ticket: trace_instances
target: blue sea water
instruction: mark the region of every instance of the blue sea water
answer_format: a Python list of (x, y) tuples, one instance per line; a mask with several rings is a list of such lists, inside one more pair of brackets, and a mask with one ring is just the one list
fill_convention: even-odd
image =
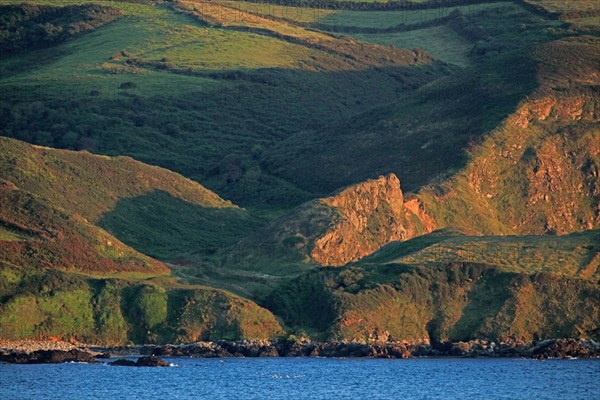
[(254, 359), (248, 358), (220, 359), (165, 358), (178, 366), (167, 368), (114, 367), (102, 364), (16, 365), (0, 364), (0, 399), (208, 399), (362, 399), (520, 399), (535, 400), (554, 399), (567, 400), (572, 399), (593, 400), (600, 399), (600, 360), (559, 360), (427, 358), (403, 360), (292, 358)]

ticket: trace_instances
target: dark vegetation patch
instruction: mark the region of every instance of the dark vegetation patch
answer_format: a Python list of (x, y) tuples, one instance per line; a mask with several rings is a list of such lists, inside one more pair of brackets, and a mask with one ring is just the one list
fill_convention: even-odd
[(93, 4), (59, 7), (37, 5), (29, 3), (24, 3), (20, 5), (8, 5), (0, 6), (0, 55), (7, 55), (52, 46), (81, 33), (93, 30), (120, 17), (123, 13), (117, 8)]
[(252, 216), (245, 210), (234, 208), (210, 208), (198, 206), (173, 197), (164, 192), (158, 191), (142, 196), (121, 200), (113, 210), (103, 216), (97, 224), (117, 236), (125, 243), (152, 257), (183, 263), (192, 259), (203, 259), (247, 236), (263, 224), (262, 220)]

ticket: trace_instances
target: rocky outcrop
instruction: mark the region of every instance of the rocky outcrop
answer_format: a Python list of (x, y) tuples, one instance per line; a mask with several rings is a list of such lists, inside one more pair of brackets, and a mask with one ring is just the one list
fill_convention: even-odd
[(540, 342), (532, 351), (532, 356), (539, 359), (542, 358), (596, 358), (600, 357), (600, 343), (593, 341), (579, 341), (572, 339), (561, 339), (559, 340), (548, 340)]
[(142, 354), (150, 354), (158, 356), (169, 356), (200, 357), (204, 358), (227, 357), (276, 357), (280, 355), (273, 341), (261, 340), (253, 340), (231, 341), (222, 340), (217, 342), (199, 342), (183, 345), (145, 346), (141, 348)]
[(597, 176), (600, 160), (600, 147), (598, 137), (600, 118), (599, 92), (600, 72), (597, 67), (600, 58), (595, 50), (600, 44), (596, 37), (562, 39), (540, 46), (533, 51), (533, 57), (538, 63), (538, 77), (541, 85), (519, 104), (515, 112), (485, 138), (482, 143), (471, 151), (471, 159), (464, 169), (445, 182), (425, 187), (417, 194), (426, 210), (439, 224), (438, 228), (457, 226), (475, 230), (485, 234), (519, 235), (555, 233), (564, 234), (598, 228), (600, 224), (600, 181)]
[(136, 362), (132, 360), (124, 359), (119, 359), (115, 361), (108, 364), (114, 366), (137, 366)]
[(0, 352), (0, 361), (17, 364), (51, 364), (73, 362), (81, 362), (92, 363), (96, 362), (94, 354), (86, 351), (75, 349), (65, 351), (63, 350), (39, 350), (31, 352)]
[(326, 233), (316, 239), (311, 254), (311, 258), (320, 265), (333, 266), (340, 266), (359, 259), (377, 250), (384, 245), (394, 240), (406, 240), (415, 236), (432, 231), (435, 225), (433, 221), (421, 206), (417, 199), (410, 199), (410, 206), (405, 206), (404, 199), (399, 180), (395, 174), (384, 176), (355, 185), (345, 189), (336, 195), (322, 200), (323, 204), (334, 208), (337, 212), (337, 217), (330, 225)]
[(126, 359), (119, 359), (113, 362), (109, 363), (109, 365), (116, 366), (122, 366), (145, 367), (170, 367), (171, 364), (155, 356), (145, 356), (138, 358), (136, 362)]

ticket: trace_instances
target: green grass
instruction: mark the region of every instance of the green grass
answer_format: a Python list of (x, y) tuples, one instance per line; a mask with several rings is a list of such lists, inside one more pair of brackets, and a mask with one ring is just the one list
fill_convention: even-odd
[(130, 158), (122, 157), (110, 158), (83, 152), (66, 151), (35, 146), (9, 138), (0, 137), (0, 155), (1, 177), (23, 189), (47, 199), (58, 206), (96, 222), (105, 214), (113, 210), (120, 199), (130, 199), (157, 191), (165, 192), (169, 196), (197, 206), (211, 208), (236, 208), (231, 202), (226, 201), (197, 183), (167, 170), (141, 163)]
[(600, 27), (600, 19), (597, 17), (587, 17), (589, 18), (584, 18), (568, 20), (568, 22), (572, 24), (574, 26), (579, 29), (599, 29)]
[(515, 7), (514, 3), (508, 2), (478, 4), (466, 6), (446, 7), (430, 9), (416, 10), (386, 11), (338, 11), (319, 20), (319, 23), (326, 25), (366, 28), (384, 29), (394, 27), (402, 24), (407, 25), (412, 25), (435, 21), (448, 16), (453, 10), (458, 9), (466, 16), (475, 18), (475, 15), (483, 11), (494, 13), (496, 9), (504, 7)]
[(478, 236), (453, 235), (447, 236), (442, 232), (419, 237), (403, 243), (392, 243), (356, 264), (361, 265), (384, 264), (436, 265), (455, 262), (469, 262), (496, 266), (503, 271), (522, 273), (530, 273), (543, 272), (572, 277), (591, 279), (600, 275), (600, 270), (588, 269), (595, 255), (600, 249), (598, 245), (600, 232), (596, 230), (564, 236)]
[(26, 239), (21, 235), (5, 227), (1, 226), (0, 227), (0, 241), (20, 241)]
[(600, 6), (598, 4), (595, 0), (525, 0), (532, 4), (539, 5), (551, 11), (561, 13), (577, 11), (599, 10)]
[(451, 29), (445, 26), (438, 26), (430, 28), (422, 29), (398, 33), (374, 34), (367, 34), (357, 33), (352, 35), (360, 40), (387, 45), (392, 45), (401, 48), (420, 48), (428, 52), (437, 59), (463, 67), (469, 65), (470, 61), (468, 56), (473, 44), (464, 39)]
[[(164, 94), (182, 94), (192, 91), (204, 91), (208, 93), (221, 88), (211, 79), (174, 74), (140, 66), (127, 67), (124, 63), (125, 58), (137, 58), (151, 63), (166, 58), (170, 64), (184, 70), (215, 70), (290, 67), (296, 65), (300, 59), (308, 59), (311, 53), (308, 49), (272, 38), (246, 33), (212, 29), (200, 26), (190, 17), (171, 11), (167, 6), (155, 7), (140, 5), (132, 8), (125, 8), (125, 16), (95, 32), (90, 33), (53, 48), (10, 58), (0, 66), (4, 72), (3, 83), (7, 85), (44, 85), (44, 94), (67, 97), (70, 90), (75, 97), (87, 96), (91, 90), (98, 90), (107, 97), (118, 95), (118, 86), (124, 82), (132, 82), (136, 84), (135, 94), (148, 97)], [(127, 51), (131, 56), (115, 60), (110, 60), (121, 51)], [(24, 70), (17, 66), (28, 63), (35, 66), (32, 70)], [(50, 61), (40, 65), (39, 59)], [(253, 52), (246, 52), (247, 48), (252, 48)]]
[[(177, 199), (164, 192), (154, 192), (147, 195), (120, 201), (112, 211), (104, 215), (99, 222), (100, 226), (116, 235), (127, 244), (155, 258), (183, 263), (196, 259), (204, 259), (224, 247), (230, 245), (243, 238), (265, 223), (262, 220), (253, 216), (244, 210), (232, 208), (223, 209), (205, 208)], [(172, 216), (165, 219), (165, 215)]]
[[(0, 133), (37, 144), (74, 149), (88, 149), (97, 153), (132, 156), (139, 160), (171, 169), (203, 183), (242, 206), (252, 206), (277, 212), (311, 198), (311, 194), (275, 176), (277, 171), (266, 170), (262, 158), (265, 149), (295, 132), (323, 126), (345, 118), (372, 105), (394, 100), (400, 87), (420, 85), (440, 75), (440, 71), (426, 71), (419, 68), (402, 71), (400, 79), (395, 71), (367, 70), (345, 74), (346, 62), (326, 53), (266, 36), (204, 26), (190, 17), (175, 12), (167, 5), (155, 7), (125, 3), (115, 3), (125, 11), (124, 17), (93, 32), (82, 35), (55, 47), (6, 58), (0, 62), (2, 93), (0, 100), (0, 113), (6, 122)], [(375, 93), (371, 89), (375, 82), (383, 89)], [(329, 72), (317, 72), (322, 68), (335, 69)], [(223, 69), (235, 71), (215, 74)]]
[[(600, 295), (596, 283), (544, 274), (529, 275), (504, 272), (497, 269), (473, 263), (452, 263), (444, 266), (413, 266), (384, 264), (338, 269), (322, 269), (289, 282), (273, 293), (268, 304), (278, 310), (292, 333), (309, 332), (313, 337), (367, 341), (396, 339), (429, 340), (434, 342), (450, 340), (454, 341), (481, 338), (496, 340), (505, 340), (511, 337), (528, 342), (534, 338), (576, 337), (597, 337), (597, 321), (600, 311), (597, 300)], [(320, 312), (308, 312), (319, 307)]]
[(0, 275), (3, 279), (0, 285), (0, 335), (4, 338), (24, 338), (57, 337), (65, 339), (74, 338), (89, 343), (113, 345), (132, 343), (172, 343), (208, 340), (251, 338), (270, 339), (282, 333), (281, 327), (270, 312), (249, 301), (223, 291), (197, 286), (182, 288), (162, 287), (144, 280), (97, 279), (50, 270), (39, 271), (11, 266), (4, 263), (0, 267)]
[[(207, 26), (164, 5), (156, 6), (103, 2), (123, 8), (125, 16), (115, 22), (51, 48), (1, 59), (0, 133), (38, 144), (133, 157), (173, 170), (206, 185), (249, 210), (233, 208), (187, 178), (127, 160), (33, 148), (2, 139), (1, 177), (49, 201), (52, 218), (27, 223), (34, 232), (50, 220), (54, 232), (64, 233), (56, 218), (76, 212), (142, 252), (172, 262), (173, 277), (114, 271), (74, 271), (70, 273), (36, 269), (43, 261), (48, 269), (67, 265), (56, 257), (67, 255), (70, 268), (79, 241), (91, 239), (93, 255), (114, 263), (125, 250), (108, 245), (109, 236), (77, 216), (73, 236), (41, 243), (56, 246), (29, 259), (4, 257), (0, 274), (0, 327), (12, 337), (55, 335), (108, 343), (185, 341), (251, 337), (271, 338), (282, 332), (272, 313), (232, 292), (266, 305), (294, 329), (323, 337), (364, 339), (386, 330), (395, 338), (466, 339), (476, 337), (586, 336), (596, 328), (598, 292), (593, 282), (562, 277), (596, 278), (596, 232), (562, 237), (479, 237), (442, 233), (391, 246), (358, 264), (335, 270), (317, 269), (307, 256), (312, 241), (332, 221), (330, 216), (292, 207), (350, 184), (393, 171), (399, 175), (405, 193), (455, 174), (455, 178), (418, 194), (441, 227), (458, 225), (495, 234), (514, 233), (514, 225), (523, 221), (522, 232), (540, 233), (566, 209), (528, 205), (526, 176), (537, 167), (557, 162), (561, 170), (552, 203), (575, 209), (572, 226), (589, 220), (595, 200), (571, 189), (581, 183), (570, 168), (599, 164), (580, 149), (593, 153), (597, 132), (578, 119), (568, 123), (550, 118), (544, 128), (504, 129), (502, 123), (545, 79), (558, 84), (568, 96), (588, 93), (584, 87), (573, 88), (569, 82), (588, 82), (596, 48), (589, 37), (551, 53), (551, 60), (533, 58), (532, 47), (573, 34), (558, 22), (546, 21), (509, 3), (484, 4), (461, 9), (470, 28), (481, 28), (480, 39), (461, 39), (448, 25), (362, 38), (396, 46), (423, 47), (441, 59), (464, 68), (439, 64), (374, 67), (385, 51), (368, 54), (372, 62), (361, 64), (342, 56), (265, 35)], [(447, 15), (454, 7), (437, 10), (401, 12), (337, 12), (319, 20), (322, 24), (374, 28), (421, 24)], [(19, 249), (22, 244), (41, 245), (11, 228), (0, 230), (4, 248)], [(474, 193), (479, 171), (486, 171), (499, 181), (480, 185), (495, 192)], [(294, 32), (313, 35), (295, 26), (272, 24), (269, 35)], [(548, 77), (540, 66), (558, 67), (566, 59), (570, 68), (554, 68), (572, 75)], [(351, 56), (356, 49), (376, 47), (341, 41)], [(12, 217), (26, 209), (7, 202)], [(509, 149), (510, 157), (499, 156), (498, 148)], [(478, 143), (475, 153), (464, 149)]]
[(295, 6), (289, 6), (265, 3), (255, 3), (243, 1), (219, 1), (219, 3), (230, 7), (267, 17), (281, 18), (292, 21), (302, 23), (314, 23), (319, 21), (323, 18), (335, 12), (334, 10), (321, 9)]

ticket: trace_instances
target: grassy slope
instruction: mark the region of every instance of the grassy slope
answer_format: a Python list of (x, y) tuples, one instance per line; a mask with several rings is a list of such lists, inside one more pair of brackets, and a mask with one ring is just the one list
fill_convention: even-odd
[[(486, 7), (487, 14), (477, 14), (476, 21), (487, 29), (490, 38), (476, 45), (471, 55), (474, 66), (461, 73), (420, 90), (422, 98), (408, 98), (402, 105), (383, 109), (380, 114), (385, 116), (385, 124), (380, 122), (377, 127), (383, 129), (382, 133), (366, 132), (362, 143), (355, 140), (356, 131), (372, 124), (374, 118), (368, 114), (356, 119), (356, 126), (346, 126), (354, 140), (348, 142), (348, 150), (363, 162), (349, 166), (335, 156), (337, 151), (346, 150), (336, 137), (330, 141), (338, 147), (329, 146), (323, 147), (324, 158), (312, 163), (320, 169), (315, 174), (322, 182), (324, 175), (332, 170), (339, 173), (335, 178), (339, 182), (340, 178), (356, 179), (356, 168), (364, 169), (371, 159), (365, 157), (378, 145), (387, 150), (376, 153), (379, 158), (371, 158), (380, 162), (382, 156), (388, 153), (393, 137), (390, 132), (402, 131), (402, 138), (397, 142), (405, 151), (410, 142), (406, 137), (407, 126), (401, 124), (409, 117), (414, 117), (415, 108), (433, 107), (432, 115), (414, 122), (415, 130), (414, 135), (424, 142), (420, 149), (416, 147), (412, 148), (411, 154), (422, 156), (425, 164), (422, 168), (409, 162), (398, 164), (402, 175), (407, 178), (409, 189), (416, 179), (439, 179), (445, 172), (445, 165), (449, 160), (442, 160), (431, 166), (431, 159), (441, 154), (447, 157), (460, 155), (456, 150), (456, 136), (446, 137), (448, 126), (454, 126), (458, 133), (464, 134), (466, 113), (480, 110), (469, 117), (474, 119), (466, 123), (480, 130), (480, 135), (494, 129), (496, 123), (502, 124), (502, 117), (518, 118), (513, 113), (518, 101), (524, 94), (535, 90), (536, 85), (544, 86), (546, 82), (552, 82), (556, 79), (567, 81), (565, 77), (548, 76), (545, 72), (556, 68), (548, 59), (540, 60), (530, 52), (529, 46), (559, 37), (560, 31), (552, 31), (554, 23), (540, 20), (535, 16), (507, 4), (494, 4), (492, 14)], [(275, 221), (253, 238), (248, 239), (230, 251), (244, 261), (236, 264), (242, 268), (273, 272), (272, 260), (262, 262), (260, 249), (268, 247), (270, 256), (276, 255), (275, 259), (288, 271), (294, 270), (288, 266), (290, 262), (302, 263), (314, 248), (314, 240), (325, 233), (326, 227), (336, 221), (337, 216), (310, 203)], [(519, 254), (513, 254), (504, 261), (502, 267), (511, 267), (510, 272), (551, 271), (572, 276), (577, 273), (586, 278), (594, 275), (593, 267), (588, 271), (584, 269), (589, 266), (578, 258), (571, 264), (562, 265), (559, 258), (571, 250), (567, 247), (548, 259), (549, 249), (557, 249), (551, 239), (546, 244), (543, 237), (538, 244), (532, 236), (521, 240), (507, 239), (507, 247), (497, 246), (502, 243), (502, 238), (481, 239), (486, 250), (508, 251), (512, 248), (528, 256), (518, 263)], [(435, 201), (420, 196), (432, 209), (452, 218), (450, 222), (440, 219), (443, 226), (452, 225), (467, 227), (476, 232), (482, 230), (488, 233), (507, 233), (516, 228), (501, 228), (505, 218), (511, 216), (510, 207), (505, 207), (496, 213), (490, 213), (486, 203), (471, 193), (461, 195), (457, 185), (458, 199), (455, 206), (447, 209), (442, 206), (434, 207)], [(585, 182), (583, 188), (572, 201), (564, 201), (571, 207), (581, 207), (581, 225), (565, 227), (580, 217), (569, 218), (566, 214), (557, 213), (555, 220), (563, 225), (561, 233), (593, 227), (594, 196), (589, 197), (585, 188), (589, 184)], [(437, 256), (440, 261), (449, 260), (469, 261), (479, 244), (467, 243), (469, 247), (465, 253), (464, 242), (456, 240), (438, 253), (429, 254), (421, 261), (434, 262)], [(586, 157), (595, 155), (594, 133), (587, 124), (576, 120), (572, 123), (585, 132), (576, 148), (587, 150), (579, 153), (583, 158), (567, 168), (563, 168), (565, 182), (569, 182), (572, 177), (567, 171), (578, 165), (587, 165)], [(573, 58), (580, 60), (579, 70), (558, 69), (567, 72), (575, 81), (590, 73), (594, 51), (583, 52), (572, 53)], [(520, 34), (520, 39), (505, 30), (501, 22), (496, 21), (497, 17), (515, 18), (512, 24), (531, 23), (529, 31)], [(540, 219), (527, 218), (519, 222), (522, 226), (518, 232), (542, 233), (548, 223)], [(510, 197), (516, 188), (520, 188), (519, 178), (507, 177), (500, 192)], [(585, 248), (591, 244), (584, 241), (583, 249), (574, 245), (575, 254), (588, 262), (595, 248)], [(557, 49), (553, 57), (558, 60), (574, 51), (569, 45)], [(297, 149), (309, 145), (313, 146), (313, 155), (318, 147), (315, 143), (302, 144), (287, 141), (287, 149)], [(491, 263), (497, 253), (486, 256), (479, 254), (474, 262)], [(312, 184), (318, 181), (311, 175), (294, 174), (294, 179), (304, 179)], [(499, 163), (496, 175), (510, 173), (512, 167)], [(422, 126), (426, 123), (438, 124), (435, 128), (439, 134), (423, 140), (423, 134), (437, 133), (432, 128)], [(288, 154), (286, 158), (286, 167), (291, 176), (295, 171), (290, 165), (290, 160), (294, 163), (296, 159)], [(556, 197), (556, 202), (560, 198), (567, 199), (569, 190), (565, 186)], [(483, 168), (475, 164), (468, 166), (474, 171), (486, 171), (489, 167)], [(595, 193), (593, 175), (589, 177), (590, 193)], [(449, 154), (439, 149), (440, 145), (449, 147), (455, 154)], [(569, 124), (565, 119), (553, 122), (555, 127)], [(341, 245), (328, 257), (341, 256)], [(473, 82), (467, 90), (457, 88), (464, 88), (464, 78)], [(534, 250), (529, 255), (526, 243), (532, 241)], [(452, 103), (457, 107), (440, 112), (442, 108)], [(508, 140), (511, 135), (501, 132), (498, 136)], [(481, 160), (492, 159), (494, 155), (487, 153)], [(515, 206), (512, 210), (524, 210), (524, 205)], [(562, 144), (554, 144), (556, 149), (570, 146)], [(478, 218), (471, 218), (474, 212), (481, 212)], [(549, 153), (543, 157), (556, 157), (556, 153)], [(419, 171), (421, 176), (416, 177), (412, 171)], [(537, 130), (531, 129), (529, 134), (536, 135)], [(382, 140), (380, 144), (376, 142), (378, 135)], [(349, 240), (348, 235), (344, 235), (344, 242)], [(577, 41), (573, 41), (574, 48), (578, 47)], [(538, 189), (539, 194), (548, 189)], [(524, 196), (518, 201), (528, 201)], [(540, 138), (534, 136), (532, 143)], [(364, 145), (369, 151), (362, 148), (356, 148)], [(551, 215), (553, 211), (548, 211), (545, 215)], [(224, 266), (228, 264), (226, 255)], [(440, 117), (445, 124), (440, 124)], [(430, 193), (427, 188), (423, 193)]]
[(58, 209), (54, 208), (42, 199), (7, 183), (3, 183), (0, 189), (0, 229), (3, 233), (0, 242), (0, 259), (11, 264), (30, 267), (37, 269), (54, 268), (101, 275), (116, 273), (134, 273), (142, 276), (170, 273), (165, 265), (141, 254), (121, 242), (103, 230), (91, 224), (78, 215), (70, 215)]
[(61, 209), (79, 215), (100, 226), (142, 252), (166, 261), (185, 260), (190, 253), (204, 256), (243, 237), (251, 230), (263, 224), (261, 219), (250, 215), (197, 183), (165, 169), (147, 165), (127, 157), (110, 157), (94, 155), (87, 152), (75, 152), (34, 146), (8, 138), (0, 138), (0, 178), (13, 183), (22, 189), (42, 197)]
[(122, 13), (116, 8), (93, 5), (84, 5), (67, 7), (67, 12), (57, 8), (38, 6), (30, 3), (11, 7), (4, 7), (0, 23), (2, 27), (0, 43), (0, 51), (4, 54), (8, 54), (27, 51), (32, 49), (51, 46), (56, 43), (64, 41), (76, 35), (96, 28), (117, 19)]
[[(327, 136), (323, 136), (320, 131), (304, 131), (290, 137), (269, 152), (265, 158), (270, 170), (280, 171), (281, 177), (290, 180), (300, 187), (315, 192), (326, 194), (341, 187), (379, 175), (394, 172), (400, 179), (405, 189), (413, 191), (427, 181), (438, 178), (464, 165), (467, 160), (465, 150), (468, 146), (494, 128), (513, 112), (521, 99), (536, 88), (536, 66), (528, 51), (533, 45), (554, 39), (567, 32), (549, 29), (555, 22), (545, 21), (514, 6), (498, 5), (497, 12), (489, 13), (481, 12), (466, 22), (474, 30), (483, 30), (484, 40), (470, 39), (472, 47), (469, 53), (469, 67), (419, 89), (416, 93), (407, 92), (393, 103), (356, 116), (347, 121), (329, 127)], [(393, 35), (408, 37), (415, 34), (410, 31)], [(519, 33), (519, 26), (527, 23), (528, 29)], [(359, 158), (361, 163), (347, 162)]]
[(378, 43), (386, 45), (392, 45), (401, 48), (420, 48), (431, 54), (438, 59), (448, 63), (464, 67), (468, 66), (470, 62), (468, 54), (473, 45), (446, 26), (438, 26), (436, 27), (421, 29), (403, 33), (373, 34), (354, 34), (354, 36), (361, 40)]
[(113, 210), (120, 200), (141, 196), (158, 191), (166, 193), (170, 196), (198, 206), (210, 208), (236, 208), (231, 202), (226, 201), (197, 183), (165, 169), (147, 165), (127, 157), (110, 157), (94, 155), (88, 152), (75, 152), (34, 146), (12, 139), (0, 137), (0, 169), (2, 178), (12, 182), (24, 189), (48, 199), (58, 206), (96, 222), (105, 214)]
[(257, 221), (196, 183), (167, 170), (146, 165), (126, 157), (109, 158), (88, 153), (37, 147), (7, 138), (0, 138), (1, 178), (5, 180), (0, 189), (0, 252), (2, 283), (0, 287), (0, 328), (3, 337), (75, 337), (81, 340), (113, 344), (132, 342), (169, 342), (227, 338), (269, 338), (280, 333), (281, 328), (271, 313), (252, 302), (224, 291), (193, 285), (180, 285), (169, 279), (154, 279), (171, 271), (163, 264), (137, 252), (88, 220), (106, 227), (137, 248), (167, 258), (185, 259), (178, 242), (186, 240), (190, 251), (203, 256), (228, 242)]
[(205, 340), (252, 338), (268, 339), (282, 333), (281, 327), (270, 312), (247, 300), (223, 291), (204, 287), (187, 287), (158, 284), (150, 281), (128, 280), (121, 277), (110, 279), (92, 279), (78, 275), (49, 270), (42, 271), (19, 267), (0, 261), (0, 335), (5, 338), (55, 337), (73, 338), (90, 343), (114, 344), (139, 343), (172, 343)]
[[(281, 315), (294, 332), (304, 332), (325, 338), (365, 340), (424, 339), (433, 341), (466, 340), (477, 338), (531, 340), (537, 338), (560, 337), (598, 337), (599, 301), (600, 291), (596, 283), (544, 274), (529, 275), (505, 272), (492, 267), (473, 263), (451, 263), (435, 267), (418, 267), (388, 264), (344, 268), (340, 270), (323, 269), (297, 279), (274, 292), (267, 302), (268, 306)], [(320, 314), (312, 312), (316, 307), (321, 308)]]
[[(29, 140), (69, 147), (93, 147), (112, 154), (136, 154), (197, 178), (208, 178), (212, 185), (243, 199), (266, 199), (286, 208), (299, 201), (386, 171), (393, 165), (412, 189), (465, 163), (466, 159), (460, 152), (449, 158), (435, 159), (495, 127), (534, 86), (535, 69), (527, 51), (531, 42), (543, 42), (558, 37), (552, 23), (526, 18), (529, 29), (517, 34), (503, 32), (506, 21), (515, 29), (524, 20), (482, 17), (478, 20), (492, 37), (474, 45), (471, 57), (474, 67), (420, 91), (420, 95), (360, 116), (340, 126), (338, 114), (348, 116), (368, 106), (384, 103), (439, 76), (441, 71), (421, 69), (331, 74), (316, 73), (320, 63), (342, 63), (313, 49), (308, 52), (287, 42), (247, 32), (213, 29), (204, 38), (217, 37), (214, 60), (209, 65), (180, 49), (187, 45), (177, 41), (172, 48), (165, 40), (203, 40), (197, 33), (207, 29), (165, 7), (156, 8), (124, 4), (130, 14), (115, 23), (59, 47), (32, 55), (45, 61), (38, 68), (16, 73), (28, 56), (4, 60), (2, 66), (13, 89), (38, 72), (39, 81), (50, 93), (59, 93), (60, 79), (53, 81), (52, 71), (62, 72), (62, 82), (73, 82), (72, 71), (85, 71), (99, 82), (133, 83), (113, 91), (113, 99), (91, 94), (87, 85), (76, 93), (87, 101), (68, 103), (69, 113), (57, 106), (64, 98), (50, 105), (48, 96), (36, 102), (36, 91), (8, 92), (7, 100), (24, 99), (19, 105), (3, 108), (9, 125)], [(274, 286), (284, 283), (266, 304), (294, 327), (348, 337), (365, 337), (379, 326), (396, 337), (466, 338), (475, 335), (532, 337), (536, 335), (584, 335), (595, 328), (597, 288), (591, 283), (544, 276), (531, 277), (493, 270), (481, 281), (477, 269), (454, 272), (456, 267), (402, 269), (400, 277), (395, 267), (365, 267), (365, 271), (327, 271), (293, 289), (281, 279), (307, 268), (294, 249), (299, 244), (284, 231), (274, 233), (286, 246), (255, 246), (256, 235), (250, 236), (250, 250), (244, 241), (216, 255), (201, 252), (192, 265), (176, 272), (192, 283), (209, 282), (260, 298)], [(164, 209), (163, 194), (149, 193), (116, 204), (119, 212), (102, 220), (135, 241), (136, 232), (127, 232), (127, 220), (148, 222), (142, 236), (162, 225), (160, 219), (149, 220), (142, 211)], [(164, 340), (164, 293), (176, 290), (168, 285), (168, 289), (146, 289), (153, 294), (133, 298), (147, 311), (151, 336), (139, 331), (120, 336), (140, 340)], [(218, 54), (227, 35), (252, 42), (265, 57), (254, 64), (244, 64), (235, 44)], [(259, 70), (279, 58), (271, 51), (276, 46), (292, 51), (290, 70)], [(136, 41), (130, 49), (121, 47), (122, 34), (135, 27), (140, 36), (131, 35)], [(245, 89), (240, 102), (227, 101), (241, 97), (227, 90), (229, 82), (240, 80)], [(177, 240), (191, 236), (185, 230), (177, 231), (181, 221), (175, 218), (169, 228)], [(186, 38), (181, 32), (166, 36), (173, 22), (194, 32)], [(243, 69), (243, 73), (211, 75), (211, 67)], [(265, 157), (263, 147), (291, 136), (279, 148)], [(308, 231), (319, 229), (300, 212), (301, 219), (289, 223), (306, 225)], [(372, 102), (369, 93), (374, 85), (387, 88)], [(204, 216), (193, 207), (193, 221), (218, 221)], [(165, 209), (185, 211), (186, 205), (176, 200)], [(430, 122), (430, 127), (413, 120), (416, 110)], [(308, 97), (301, 88), (312, 88), (315, 83), (326, 83)], [(199, 81), (200, 92), (177, 95)], [(11, 322), (21, 314), (13, 305), (6, 314)], [(184, 247), (160, 248), (166, 258)], [(91, 116), (97, 134), (74, 127), (92, 127), (86, 120)], [(488, 309), (482, 306), (496, 298), (507, 300)], [(305, 312), (321, 305), (324, 312), (311, 316)], [(159, 251), (150, 240), (135, 244), (150, 243), (144, 252)], [(323, 127), (335, 137), (329, 142), (323, 139)], [(319, 158), (334, 149), (342, 155), (329, 158)], [(12, 231), (1, 234), (13, 241), (19, 233)], [(240, 151), (229, 158), (223, 158), (226, 149)], [(158, 97), (154, 89), (167, 88), (165, 97)], [(263, 89), (276, 83), (277, 95)], [(170, 115), (173, 126), (164, 127), (165, 115)], [(580, 261), (576, 260), (566, 264), (570, 272)], [(204, 95), (216, 89), (220, 99)], [(457, 140), (443, 136), (449, 132), (457, 132)], [(412, 318), (411, 328), (397, 324)], [(545, 320), (540, 316), (543, 309), (551, 309)], [(271, 112), (255, 113), (266, 104)], [(516, 286), (507, 295), (505, 289), (511, 282)], [(416, 262), (429, 260), (425, 251)], [(394, 311), (411, 309), (405, 317)], [(97, 64), (86, 64), (89, 57), (99, 60)], [(541, 253), (553, 247), (543, 242)], [(197, 160), (201, 149), (208, 158)], [(423, 131), (432, 135), (420, 142)], [(474, 300), (465, 300), (465, 293), (472, 294)], [(124, 326), (117, 315), (115, 325)], [(303, 120), (317, 121), (313, 127)], [(458, 318), (464, 309), (465, 322)], [(502, 241), (489, 239), (494, 246)]]
[(403, 24), (406, 25), (415, 25), (435, 21), (448, 16), (452, 11), (457, 9), (466, 15), (473, 17), (482, 11), (487, 10), (495, 10), (500, 7), (513, 6), (513, 2), (508, 1), (504, 2), (498, 2), (478, 4), (463, 6), (446, 7), (416, 10), (382, 11), (357, 11), (343, 10), (327, 15), (317, 21), (324, 25), (348, 27), (371, 28), (382, 29), (389, 28)]
[[(543, 44), (560, 32), (546, 28), (545, 22), (526, 12), (514, 24), (526, 22), (534, 25), (518, 40), (500, 26), (495, 15), (478, 14), (478, 21), (491, 36), (474, 47), (472, 54), (473, 66), (460, 73), (420, 89), (424, 99), (409, 97), (400, 106), (383, 108), (380, 114), (362, 115), (329, 140), (337, 145), (311, 152), (312, 165), (318, 166), (322, 183), (325, 171), (333, 176), (331, 186), (356, 178), (369, 166), (368, 174), (395, 165), (404, 188), (413, 189), (416, 170), (430, 180), (441, 180), (451, 167), (466, 161), (466, 167), (450, 179), (423, 189), (417, 196), (438, 227), (459, 226), (488, 234), (536, 234), (554, 232), (562, 234), (597, 227), (598, 181), (595, 171), (598, 165), (597, 90), (598, 40), (593, 37), (569, 38)], [(304, 136), (285, 142), (288, 150), (315, 144)], [(288, 165), (289, 177), (298, 181), (300, 186), (316, 184), (314, 179), (299, 183), (306, 178), (300, 174), (290, 177), (295, 170)], [(347, 166), (341, 160), (360, 156), (363, 162)], [(514, 15), (515, 9), (498, 6), (504, 16)], [(471, 90), (458, 91), (457, 86), (465, 87), (465, 79), (473, 82)], [(402, 160), (399, 155), (411, 148), (412, 160)], [(458, 149), (466, 149), (468, 141), (473, 148), (468, 157)], [(525, 93), (530, 93), (528, 100), (517, 103)], [(509, 36), (516, 40), (506, 47)], [(296, 160), (292, 150), (287, 159)], [(415, 109), (422, 111), (415, 119)], [(398, 146), (398, 153), (390, 152)]]
[(593, 0), (525, 0), (525, 1), (535, 5), (539, 5), (548, 10), (553, 12), (557, 12), (561, 14), (565, 12), (596, 10), (598, 10), (598, 4)]
[(404, 242), (393, 242), (371, 255), (360, 260), (357, 265), (395, 264), (418, 265), (436, 265), (455, 262), (484, 264), (494, 266), (503, 271), (521, 273), (551, 273), (573, 278), (594, 279), (600, 275), (598, 260), (600, 231), (594, 230), (562, 236), (470, 236), (450, 231), (442, 230)]

